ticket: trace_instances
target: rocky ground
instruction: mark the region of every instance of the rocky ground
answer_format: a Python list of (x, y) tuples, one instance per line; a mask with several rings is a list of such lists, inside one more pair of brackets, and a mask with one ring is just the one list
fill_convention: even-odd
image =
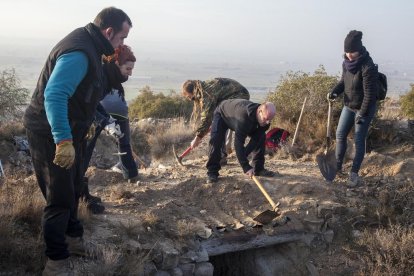
[[(166, 275), (211, 275), (214, 266), (216, 275), (354, 275), (361, 269), (362, 261), (355, 242), (362, 234), (363, 229), (379, 227), (390, 221), (397, 222), (408, 215), (396, 201), (395, 187), (403, 185), (413, 185), (414, 151), (412, 140), (395, 145), (385, 145), (367, 154), (361, 172), (364, 183), (356, 188), (347, 188), (345, 176), (339, 176), (332, 182), (325, 181), (313, 156), (307, 155), (298, 160), (286, 153), (267, 157), (266, 168), (279, 172), (281, 176), (273, 178), (258, 177), (261, 183), (275, 202), (279, 202), (279, 216), (268, 224), (262, 225), (254, 220), (255, 216), (272, 208), (255, 183), (244, 176), (234, 154), (229, 155), (229, 162), (220, 172), (219, 183), (206, 184), (205, 165), (207, 159), (205, 152), (206, 142), (183, 159), (184, 166), (179, 166), (170, 152), (165, 159), (152, 162), (150, 167), (140, 169), (138, 181), (129, 183), (123, 179), (122, 175), (109, 169), (116, 161), (116, 146), (105, 140), (98, 143), (92, 164), (87, 173), (92, 194), (101, 196), (107, 211), (100, 215), (90, 215), (82, 208), (82, 217), (86, 222), (86, 238), (102, 249), (101, 261), (78, 260), (79, 268), (88, 275), (111, 275), (111, 266), (121, 258), (131, 258), (127, 274)], [(10, 166), (27, 162), (24, 152), (17, 152), (10, 155)], [(348, 170), (351, 164), (349, 160), (344, 167)], [(26, 180), (35, 181), (33, 174)], [(251, 254), (240, 255), (248, 249)]]
[[(378, 151), (373, 151), (366, 156), (361, 174), (364, 180), (363, 185), (355, 188), (347, 188), (345, 176), (338, 176), (332, 183), (324, 180), (313, 157), (309, 156), (294, 161), (287, 155), (277, 155), (266, 160), (266, 168), (280, 172), (281, 176), (273, 178), (258, 178), (274, 201), (280, 203), (278, 218), (266, 225), (258, 224), (253, 218), (262, 212), (272, 208), (253, 181), (244, 176), (234, 154), (230, 155), (229, 162), (220, 172), (220, 179), (218, 183), (206, 184), (205, 165), (207, 158), (202, 147), (184, 158), (184, 166), (179, 166), (172, 157), (153, 163), (151, 167), (140, 170), (139, 180), (135, 183), (126, 183), (119, 174), (108, 170), (92, 167), (87, 171), (93, 193), (102, 197), (106, 208), (105, 214), (95, 216), (89, 233), (98, 243), (105, 244), (114, 237), (114, 233), (108, 229), (121, 225), (134, 229), (136, 235), (125, 243), (137, 248), (150, 250), (168, 240), (169, 246), (163, 245), (164, 250), (176, 250), (178, 255), (184, 254), (190, 249), (198, 251), (200, 246), (192, 244), (195, 240), (204, 243), (210, 239), (232, 237), (240, 237), (245, 234), (273, 236), (301, 233), (313, 233), (311, 237), (291, 238), (307, 244), (307, 254), (296, 254), (296, 258), (287, 261), (293, 266), (285, 271), (294, 274), (318, 273), (322, 275), (345, 274), (354, 274), (360, 267), (361, 263), (357, 253), (348, 243), (359, 237), (363, 228), (369, 226), (378, 226), (388, 219), (387, 212), (392, 216), (393, 203), (387, 187), (397, 186), (404, 182), (413, 183), (414, 153), (412, 144), (403, 144), (396, 147), (384, 147)], [(173, 267), (169, 264), (157, 264), (156, 268), (170, 271)], [(349, 170), (350, 162), (345, 167)]]

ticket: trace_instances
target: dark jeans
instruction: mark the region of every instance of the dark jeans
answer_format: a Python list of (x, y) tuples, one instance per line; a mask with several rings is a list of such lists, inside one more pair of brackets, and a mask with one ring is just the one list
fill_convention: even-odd
[(372, 106), (369, 110), (367, 116), (363, 118), (362, 124), (355, 124), (355, 118), (358, 114), (358, 112), (349, 108), (344, 106), (341, 113), (338, 125), (336, 132), (336, 152), (335, 152), (337, 163), (337, 169), (340, 170), (342, 169), (343, 160), (346, 152), (347, 146), (347, 137), (351, 130), (354, 125), (355, 127), (354, 141), (355, 145), (355, 155), (352, 166), (351, 171), (352, 172), (358, 173), (365, 155), (366, 139), (369, 127), (370, 124), (375, 114), (376, 110), (376, 106)]
[(126, 154), (120, 156), (121, 167), (123, 171), (124, 178), (129, 179), (137, 176), (138, 174), (137, 164), (136, 163), (132, 153), (132, 148), (130, 142), (130, 134), (129, 119), (117, 119), (117, 123), (120, 125), (120, 129), (124, 136), (120, 139), (118, 141), (119, 152), (126, 152)]
[(83, 236), (83, 227), (77, 216), (79, 198), (83, 185), (83, 166), (82, 162), (83, 158), (83, 148), (79, 139), (74, 139), (74, 145), (76, 156), (74, 165), (68, 170), (53, 164), (53, 160), (55, 156), (55, 144), (51, 135), (42, 135), (27, 130), (27, 135), (34, 168), (38, 184), (46, 200), (46, 204), (43, 215), (43, 233), (46, 246), (45, 255), (53, 260), (60, 260), (69, 257), (69, 253), (65, 241), (65, 235), (73, 237), (79, 237)]
[[(138, 175), (137, 165), (133, 157), (132, 150), (130, 143), (130, 135), (129, 120), (124, 118), (120, 118), (113, 116), (118, 121), (115, 123), (119, 124), (121, 132), (125, 135), (117, 141), (118, 147), (118, 152), (126, 152), (126, 155), (120, 155), (119, 158), (123, 172), (124, 178), (127, 179), (132, 178)], [(86, 149), (85, 160), (84, 173), (86, 173), (91, 158), (98, 138), (102, 131), (104, 127), (98, 125), (95, 130), (95, 135), (87, 143)], [(85, 193), (89, 194), (86, 184), (85, 189)]]
[[(222, 118), (220, 112), (215, 112), (213, 116), (213, 120), (211, 125), (211, 129), (209, 145), (209, 157), (208, 161), (206, 165), (207, 169), (207, 175), (212, 176), (218, 176), (221, 168), (220, 161), (222, 157), (223, 149), (225, 146), (226, 132), (229, 128), (228, 127)], [(252, 165), (255, 171), (258, 172), (264, 169), (265, 139), (265, 133), (258, 132), (251, 136), (248, 144), (245, 148), (246, 157), (252, 153)]]

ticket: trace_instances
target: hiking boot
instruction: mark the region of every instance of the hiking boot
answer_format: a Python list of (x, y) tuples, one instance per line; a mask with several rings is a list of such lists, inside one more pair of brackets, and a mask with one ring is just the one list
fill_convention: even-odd
[(71, 276), (75, 275), (74, 270), (73, 264), (70, 259), (71, 258), (65, 258), (67, 259), (59, 260), (55, 260), (47, 259), (47, 261), (44, 269), (42, 273), (42, 276)]
[(96, 214), (102, 214), (104, 212), (105, 208), (104, 206), (97, 202), (92, 202), (88, 201), (87, 204), (87, 208), (91, 213)]
[(136, 177), (128, 178), (127, 182), (130, 183), (136, 183), (139, 179), (139, 177), (138, 176), (134, 176)]
[(350, 187), (355, 187), (359, 185), (361, 181), (360, 176), (359, 178), (358, 173), (352, 172), (350, 172), (348, 181), (347, 182), (347, 186)]
[(83, 257), (94, 256), (96, 252), (96, 247), (91, 243), (86, 243), (82, 237), (71, 237), (66, 235), (65, 238), (66, 238), (66, 242), (68, 246), (68, 250), (71, 255), (81, 256)]
[(101, 203), (102, 201), (100, 197), (94, 196), (89, 194), (89, 195), (86, 196), (86, 200), (84, 200), (88, 203)]
[(207, 178), (207, 183), (214, 183), (218, 182), (218, 176), (214, 175), (209, 175)]
[(256, 176), (269, 177), (277, 177), (281, 176), (281, 174), (277, 172), (275, 172), (265, 169), (264, 169), (260, 171), (255, 173)]

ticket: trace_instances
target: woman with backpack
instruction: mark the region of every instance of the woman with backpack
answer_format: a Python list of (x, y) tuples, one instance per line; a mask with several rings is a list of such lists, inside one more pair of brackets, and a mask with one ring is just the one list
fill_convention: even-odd
[(337, 170), (339, 174), (345, 174), (342, 170), (343, 162), (347, 146), (347, 137), (353, 127), (355, 127), (354, 141), (355, 145), (355, 155), (347, 184), (351, 187), (357, 186), (361, 181), (360, 177), (358, 173), (365, 155), (365, 144), (369, 126), (376, 112), (376, 108), (378, 84), (378, 70), (368, 52), (362, 43), (362, 31), (351, 30), (347, 35), (344, 42), (344, 56), (342, 76), (339, 82), (327, 96), (328, 100), (335, 100), (341, 93), (345, 94), (343, 99), (344, 105), (339, 120), (336, 132), (336, 149), (335, 153), (337, 162)]

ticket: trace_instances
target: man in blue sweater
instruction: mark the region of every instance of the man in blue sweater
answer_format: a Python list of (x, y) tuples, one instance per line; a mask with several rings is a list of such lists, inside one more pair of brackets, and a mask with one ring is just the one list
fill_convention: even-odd
[(83, 174), (84, 140), (94, 117), (97, 105), (102, 98), (105, 89), (101, 57), (113, 54), (115, 48), (122, 44), (132, 26), (130, 18), (122, 10), (112, 7), (102, 9), (93, 22), (83, 27), (76, 29), (64, 38), (53, 48), (43, 68), (29, 106), (25, 112), (24, 121), (36, 176), (40, 188), (46, 200), (46, 205), (43, 216), (43, 230), (46, 247), (45, 253), (48, 258), (42, 275), (73, 275), (73, 267), (69, 259), (70, 254), (84, 254), (83, 227), (77, 216), (79, 197), (83, 184)]

